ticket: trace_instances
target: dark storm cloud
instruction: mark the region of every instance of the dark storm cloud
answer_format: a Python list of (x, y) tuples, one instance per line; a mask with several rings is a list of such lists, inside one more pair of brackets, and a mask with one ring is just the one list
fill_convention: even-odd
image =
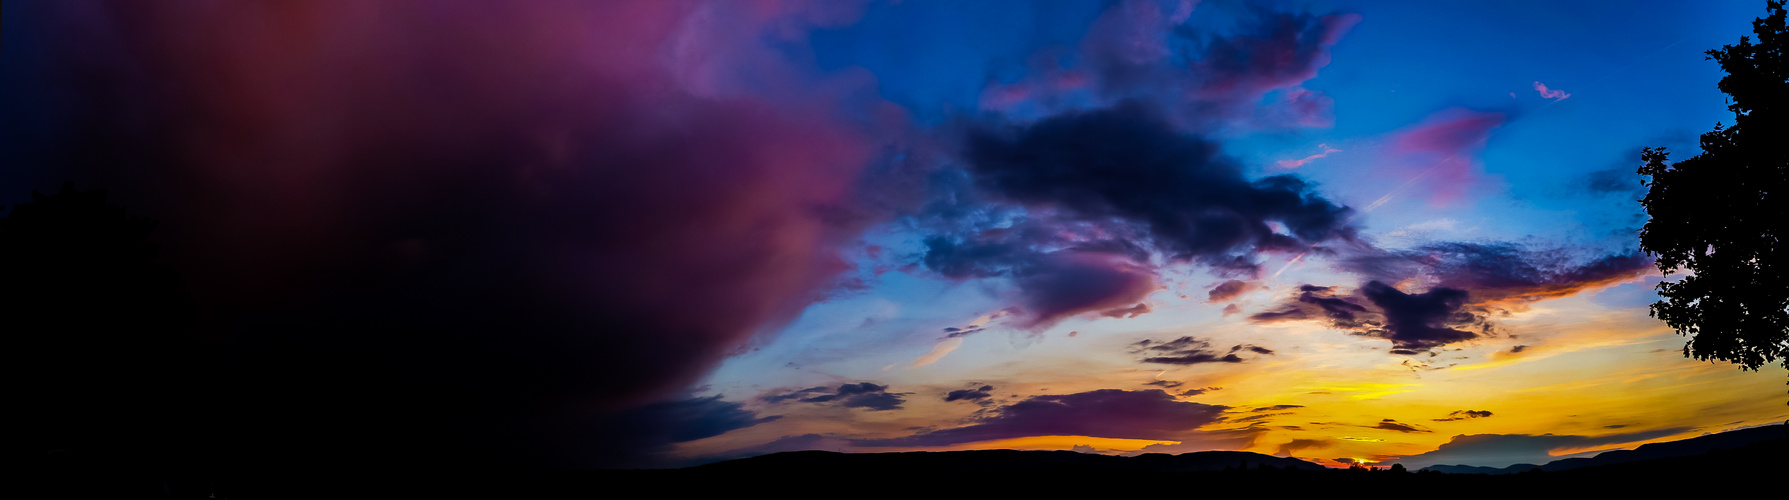
[[(955, 279), (1001, 276), (1015, 278), (1020, 300), (1032, 309), (1029, 327), (1043, 327), (1084, 312), (1124, 318), (1149, 312), (1144, 284), (1155, 285), (1152, 259), (1203, 264), (1226, 278), (1258, 275), (1259, 252), (1302, 252), (1315, 243), (1354, 236), (1355, 229), (1345, 223), (1349, 210), (1315, 194), (1312, 184), (1291, 174), (1248, 180), (1237, 162), (1221, 154), (1215, 142), (1199, 136), (1230, 119), (1272, 127), (1324, 125), (1329, 122), (1329, 98), (1298, 87), (1329, 61), (1329, 50), (1360, 16), (1317, 16), (1245, 9), (1234, 29), (1203, 40), (1178, 31), (1191, 13), (1191, 2), (1166, 10), (1155, 2), (1134, 0), (1111, 4), (1092, 25), (1080, 45), (1079, 66), (1038, 65), (1016, 83), (993, 82), (983, 92), (983, 107), (1003, 113), (1016, 106), (1044, 110), (1041, 121), (1007, 122), (1001, 114), (964, 126), (964, 169), (944, 169), (932, 177), (933, 201), (923, 212), (924, 226), (942, 239), (927, 241), (926, 268)], [(1068, 285), (1077, 279), (1031, 263), (1069, 248), (1129, 259), (1068, 268), (1103, 285), (1082, 291)], [(1063, 97), (1092, 90), (1094, 103)], [(1290, 234), (1276, 234), (1269, 221), (1290, 228)], [(1142, 252), (1089, 248), (1114, 245)], [(1232, 290), (1213, 291), (1213, 301)]]
[(1504, 467), (1519, 463), (1543, 464), (1560, 458), (1549, 453), (1558, 450), (1589, 449), (1608, 447), (1680, 434), (1692, 430), (1688, 428), (1668, 428), (1657, 430), (1596, 436), (1543, 434), (1539, 435), (1512, 434), (1504, 435), (1457, 435), (1433, 451), (1406, 457), (1401, 461), (1413, 469), (1438, 464), (1459, 464), (1492, 467)]
[(1106, 389), (1074, 394), (1034, 396), (1010, 405), (999, 407), (992, 415), (967, 426), (926, 432), (902, 438), (855, 441), (854, 445), (870, 447), (911, 446), (943, 446), (962, 443), (1031, 436), (1066, 435), (1114, 438), (1178, 440), (1202, 426), (1222, 420), (1222, 414), (1229, 407), (1179, 401), (1162, 390), (1129, 391)]
[[(495, 5), (430, 3), (402, 13), (349, 0), (274, 5), (255, 2), (143, 4), (71, 2), (32, 12), (50, 17), (28, 22), (70, 28), (42, 32), (43, 67), (8, 66), (7, 80), (87, 81), (29, 114), (9, 118), (9, 128), (32, 128), (46, 140), (7, 143), (7, 159), (60, 158), (57, 162), (31, 162), (26, 178), (108, 188), (124, 204), (165, 222), (158, 236), (199, 302), (207, 335), (231, 338), (234, 394), (240, 394), (249, 459), (299, 460), (306, 450), (364, 450), (383, 467), (419, 462), (470, 464), (523, 459), (530, 466), (626, 462), (635, 450), (591, 428), (587, 414), (612, 415), (671, 397), (756, 333), (775, 328), (830, 291), (849, 267), (838, 254), (877, 218), (885, 192), (865, 193), (889, 128), (846, 117), (894, 111), (871, 94), (822, 89), (797, 77), (814, 73), (765, 43), (771, 38), (846, 21), (714, 3), (553, 1)], [(770, 89), (749, 95), (729, 77), (746, 74)], [(695, 419), (688, 424), (707, 430), (726, 420)], [(42, 96), (8, 94), (8, 103)], [(867, 409), (896, 404), (864, 400)]]
[(1214, 350), (1209, 342), (1189, 336), (1184, 336), (1171, 341), (1160, 342), (1144, 339), (1131, 345), (1133, 353), (1143, 355), (1142, 362), (1149, 363), (1184, 365), (1207, 363), (1240, 363), (1245, 360), (1235, 354), (1235, 348), (1228, 353), (1220, 354)]
[[(1223, 275), (1253, 276), (1259, 273), (1257, 257), (1260, 252), (1299, 252), (1325, 241), (1353, 238), (1356, 230), (1344, 222), (1350, 211), (1317, 195), (1308, 182), (1289, 174), (1248, 181), (1235, 161), (1221, 155), (1216, 143), (1178, 131), (1139, 103), (1131, 102), (1110, 109), (1064, 114), (1027, 125), (972, 126), (965, 140), (967, 167), (958, 175), (936, 174), (934, 200), (922, 212), (922, 229), (936, 232), (925, 240), (924, 267), (952, 279), (1006, 277), (1013, 280), (1032, 327), (1045, 326), (1084, 312), (1124, 318), (1149, 312), (1145, 296), (1161, 288), (1151, 258), (1202, 264)], [(984, 208), (988, 205), (1019, 207), (1011, 210)], [(1288, 229), (1286, 234), (1277, 233), (1272, 222)]]
[(1368, 332), (1392, 341), (1394, 354), (1411, 354), (1434, 347), (1468, 340), (1479, 337), (1477, 333), (1454, 328), (1449, 325), (1467, 325), (1482, 323), (1482, 319), (1461, 310), (1469, 296), (1466, 291), (1439, 287), (1420, 294), (1408, 294), (1377, 281), (1371, 281), (1362, 287), (1361, 294), (1381, 309), (1384, 319), (1383, 327)]
[(945, 395), (944, 401), (949, 402), (962, 400), (965, 401), (977, 401), (987, 399), (992, 397), (990, 392), (995, 388), (990, 385), (984, 385), (978, 388), (951, 391)]
[(1449, 413), (1445, 418), (1431, 419), (1435, 421), (1454, 421), (1490, 417), (1494, 413), (1484, 410), (1457, 410)]
[[(1021, 204), (1063, 210), (1085, 219), (1119, 219), (1138, 225), (1156, 248), (1172, 260), (1197, 262), (1223, 269), (1254, 268), (1253, 254), (1262, 251), (1301, 251), (1315, 243), (1354, 235), (1354, 228), (1343, 223), (1350, 211), (1315, 194), (1307, 181), (1286, 174), (1250, 181), (1243, 177), (1237, 162), (1221, 155), (1215, 143), (1179, 132), (1139, 103), (1126, 103), (1112, 109), (1066, 114), (1021, 127), (979, 128), (969, 134), (966, 158), (977, 185), (997, 198)], [(1290, 235), (1275, 234), (1268, 221), (1284, 223)]]

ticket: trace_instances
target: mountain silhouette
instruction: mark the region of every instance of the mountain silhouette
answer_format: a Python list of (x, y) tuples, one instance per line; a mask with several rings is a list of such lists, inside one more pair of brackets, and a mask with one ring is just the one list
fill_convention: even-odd
[(1208, 451), (1173, 455), (1156, 453), (1127, 457), (1060, 451), (976, 450), (972, 451), (872, 453), (858, 454), (821, 451), (786, 452), (696, 466), (692, 471), (727, 474), (796, 470), (819, 471), (872, 469), (923, 472), (979, 473), (1017, 470), (1074, 469), (1139, 472), (1193, 472), (1256, 469), (1266, 466), (1274, 469), (1325, 470), (1324, 466), (1298, 459), (1235, 451)]
[(1778, 424), (1717, 433), (1684, 440), (1642, 445), (1633, 450), (1618, 450), (1601, 453), (1593, 457), (1570, 458), (1549, 462), (1543, 465), (1527, 464), (1516, 464), (1501, 468), (1465, 465), (1435, 465), (1423, 468), (1423, 470), (1455, 474), (1511, 474), (1527, 472), (1538, 469), (1544, 472), (1555, 472), (1599, 466), (1603, 466), (1662, 459), (1702, 455), (1716, 451), (1737, 449), (1757, 444), (1789, 439), (1789, 426)]

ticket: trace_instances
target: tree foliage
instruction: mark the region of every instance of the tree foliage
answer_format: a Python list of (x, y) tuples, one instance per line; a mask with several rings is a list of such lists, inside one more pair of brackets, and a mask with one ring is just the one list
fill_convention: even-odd
[(1640, 232), (1640, 249), (1657, 256), (1657, 267), (1667, 275), (1684, 268), (1689, 272), (1681, 281), (1659, 283), (1657, 290), (1663, 299), (1651, 306), (1651, 314), (1690, 339), (1683, 350), (1686, 357), (1734, 362), (1751, 371), (1781, 358), (1789, 367), (1789, 255), (1782, 240), (1789, 236), (1789, 185), (1789, 131), (1785, 127), (1784, 104), (1789, 102), (1789, 75), (1785, 69), (1785, 14), (1783, 1), (1767, 1), (1768, 16), (1753, 21), (1757, 44), (1742, 36), (1739, 43), (1706, 52), (1728, 74), (1719, 81), (1719, 89), (1729, 95), (1735, 119), (1732, 127), (1717, 126), (1701, 136), (1701, 154), (1668, 166), (1665, 149), (1645, 149), (1639, 174), (1651, 176), (1646, 197), (1639, 201), (1651, 217)]

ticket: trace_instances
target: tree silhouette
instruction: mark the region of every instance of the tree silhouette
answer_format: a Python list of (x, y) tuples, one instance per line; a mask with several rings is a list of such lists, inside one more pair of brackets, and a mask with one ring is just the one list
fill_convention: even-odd
[(1689, 338), (1684, 349), (1685, 357), (1733, 362), (1750, 371), (1781, 358), (1789, 368), (1789, 251), (1783, 240), (1789, 237), (1789, 166), (1784, 104), (1789, 93), (1789, 74), (1785, 68), (1785, 14), (1783, 1), (1767, 1), (1768, 15), (1753, 22), (1757, 43), (1741, 36), (1740, 43), (1705, 52), (1727, 72), (1718, 88), (1730, 96), (1734, 125), (1701, 135), (1701, 154), (1668, 166), (1665, 149), (1645, 149), (1640, 174), (1651, 177), (1648, 194), (1640, 202), (1651, 218), (1640, 231), (1641, 250), (1657, 255), (1657, 267), (1667, 275), (1686, 267), (1690, 273), (1678, 282), (1661, 282), (1657, 289), (1663, 299), (1651, 306), (1651, 314)]

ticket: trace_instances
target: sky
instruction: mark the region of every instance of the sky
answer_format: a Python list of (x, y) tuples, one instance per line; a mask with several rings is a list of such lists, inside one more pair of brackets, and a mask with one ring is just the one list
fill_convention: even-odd
[(1010, 448), (1121, 454), (1239, 449), (1345, 467), (1352, 462), (1510, 466), (1786, 421), (1782, 366), (1751, 372), (1683, 357), (1684, 339), (1646, 313), (1664, 276), (1638, 247), (1641, 148), (1666, 146), (1676, 160), (1696, 154), (1699, 134), (1733, 118), (1715, 84), (1723, 73), (1701, 53), (1747, 35), (1764, 2), (975, 1), (525, 1), (7, 2), (4, 7), (0, 204), (22, 203), (71, 181), (158, 223), (153, 237), (197, 306), (196, 336), (228, 346), (230, 392), (249, 448), (362, 450), (390, 461), (545, 467), (670, 467), (797, 449), (873, 452)]

